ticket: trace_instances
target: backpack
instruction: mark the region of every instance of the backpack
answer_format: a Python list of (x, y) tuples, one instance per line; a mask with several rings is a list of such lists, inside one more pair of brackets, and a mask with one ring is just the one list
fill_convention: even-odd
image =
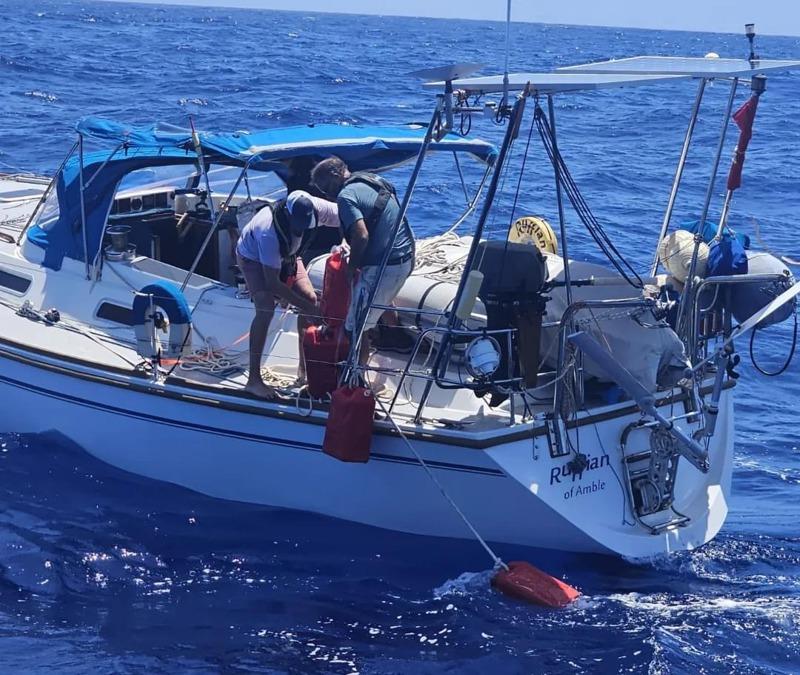
[(709, 249), (706, 277), (748, 274), (748, 261), (744, 246), (739, 239), (726, 232), (721, 239), (712, 243)]

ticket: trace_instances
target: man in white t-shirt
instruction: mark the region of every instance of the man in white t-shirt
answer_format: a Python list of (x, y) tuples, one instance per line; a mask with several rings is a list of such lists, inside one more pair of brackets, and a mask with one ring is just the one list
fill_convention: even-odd
[(256, 313), (251, 325), (249, 375), (245, 389), (252, 395), (269, 400), (276, 397), (274, 389), (264, 383), (261, 374), (261, 363), (267, 335), (274, 311), (276, 298), (298, 309), (298, 333), (300, 337), (298, 379), (302, 381), (306, 375), (302, 349), (302, 334), (309, 322), (321, 319), (316, 296), (302, 261), (298, 254), (306, 230), (318, 227), (339, 227), (337, 204), (313, 196), (304, 191), (296, 190), (286, 198), (259, 210), (241, 230), (236, 248), (238, 263), (247, 283)]

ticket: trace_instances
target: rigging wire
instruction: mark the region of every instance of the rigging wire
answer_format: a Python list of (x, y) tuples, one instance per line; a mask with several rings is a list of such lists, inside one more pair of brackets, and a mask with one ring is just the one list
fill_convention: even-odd
[(552, 164), (558, 168), (559, 178), (570, 201), (577, 214), (589, 233), (612, 264), (626, 281), (635, 288), (643, 288), (644, 284), (642, 279), (632, 266), (616, 248), (582, 195), (561, 154), (555, 147), (554, 143), (553, 132), (543, 110), (537, 100), (534, 114), (534, 118), (545, 149)]
[(508, 244), (508, 235), (513, 225), (517, 207), (522, 181), (524, 177), (533, 131), (535, 124), (535, 119), (532, 118), (526, 143), (525, 150), (522, 157), (522, 162), (517, 185), (506, 235), (506, 241)]

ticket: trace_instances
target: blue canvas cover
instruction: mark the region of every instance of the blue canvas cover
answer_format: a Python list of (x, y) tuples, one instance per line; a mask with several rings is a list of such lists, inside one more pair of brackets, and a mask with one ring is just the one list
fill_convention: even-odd
[[(715, 238), (718, 226), (714, 221), (706, 220), (701, 232), (704, 242), (710, 245)], [(736, 233), (730, 226), (726, 225), (723, 230), (723, 233), (731, 235), (735, 237), (745, 249), (750, 249), (751, 244), (749, 235), (745, 233)], [(700, 232), (700, 221), (696, 220), (683, 223), (681, 228), (694, 233)]]
[(706, 277), (737, 275), (744, 275), (748, 273), (748, 260), (745, 249), (739, 240), (733, 237), (729, 233), (725, 233), (720, 240), (712, 243), (709, 248)]
[[(134, 148), (116, 155), (108, 162), (109, 152), (88, 153), (84, 155), (84, 182), (92, 180), (85, 192), (85, 208), (88, 260), (93, 260), (101, 244), (100, 240), (117, 186), (124, 176), (132, 171), (146, 167), (182, 164), (195, 164), (196, 158), (195, 154), (172, 148), (162, 148), (158, 155), (146, 150)], [(61, 268), (64, 257), (84, 261), (84, 250), (80, 196), (80, 163), (77, 155), (70, 158), (56, 177), (56, 192), (59, 208), (58, 218), (49, 224), (34, 225), (27, 230), (27, 239), (45, 250), (43, 265), (56, 270)]]
[[(251, 132), (218, 133), (198, 132), (206, 162), (252, 167), (255, 171), (275, 171), (284, 177), (286, 168), (282, 160), (303, 156), (322, 158), (337, 154), (355, 171), (367, 170), (380, 171), (417, 157), (426, 129), (420, 125), (384, 126), (306, 125)], [(88, 153), (84, 155), (85, 209), (88, 260), (92, 262), (100, 246), (102, 233), (116, 189), (123, 177), (134, 170), (150, 167), (197, 163), (190, 130), (165, 124), (154, 124), (135, 127), (91, 116), (78, 122), (77, 130), (83, 137), (112, 142), (117, 149), (109, 161), (110, 151)], [(44, 266), (59, 270), (65, 257), (84, 261), (84, 249), (80, 200), (80, 163), (77, 155), (70, 158), (56, 177), (56, 191), (59, 208), (58, 218), (50, 223), (29, 227), (27, 239), (45, 250)], [(466, 153), (487, 164), (494, 164), (498, 150), (492, 143), (452, 134), (430, 145), (431, 152)]]
[[(275, 162), (293, 157), (309, 155), (323, 157), (337, 155), (346, 161), (353, 170), (381, 170), (415, 158), (424, 139), (426, 128), (421, 125), (367, 126), (322, 124), (285, 127), (252, 132), (242, 131), (229, 133), (197, 132), (204, 151), (210, 161), (226, 161), (233, 164), (243, 164), (249, 161), (254, 170), (271, 170)], [(155, 124), (139, 127), (128, 126), (100, 118), (89, 117), (81, 120), (77, 127), (78, 132), (87, 137), (126, 144), (130, 147), (159, 147), (167, 145), (188, 150), (194, 150), (190, 131), (166, 124)], [(432, 152), (443, 151), (471, 154), (480, 161), (491, 164), (497, 156), (497, 146), (482, 140), (451, 133), (429, 147)]]

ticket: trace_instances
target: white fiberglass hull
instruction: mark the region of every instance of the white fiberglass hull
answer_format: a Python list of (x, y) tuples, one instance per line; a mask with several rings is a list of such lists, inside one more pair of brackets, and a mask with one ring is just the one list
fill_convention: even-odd
[[(303, 510), (399, 531), (445, 537), (471, 536), (400, 439), (381, 432), (374, 437), (371, 460), (366, 464), (344, 464), (321, 453), (324, 426), (318, 420), (298, 419), (290, 405), (285, 416), (267, 416), (249, 404), (221, 405), (202, 393), (160, 389), (156, 394), (143, 378), (88, 378), (88, 370), (4, 343), (0, 347), (0, 396), (4, 402), (0, 428), (26, 433), (57, 430), (108, 464), (137, 474), (174, 483), (214, 497)], [(634, 412), (616, 414), (597, 424), (597, 444), (592, 427), (580, 429), (582, 451), (590, 457), (591, 465), (581, 476), (568, 475), (567, 458), (551, 458), (547, 434), (479, 448), (465, 448), (452, 439), (411, 440), (443, 484), (479, 530), (489, 541), (571, 551), (612, 553), (633, 557), (645, 557), (697, 547), (714, 537), (725, 519), (730, 481), (732, 449), (732, 392), (726, 391), (723, 398), (718, 427), (710, 449), (711, 473), (704, 476), (682, 460), (677, 477), (676, 503), (691, 520), (689, 524), (655, 536), (633, 522), (630, 505), (622, 484), (618, 442), (622, 428), (639, 417)]]

